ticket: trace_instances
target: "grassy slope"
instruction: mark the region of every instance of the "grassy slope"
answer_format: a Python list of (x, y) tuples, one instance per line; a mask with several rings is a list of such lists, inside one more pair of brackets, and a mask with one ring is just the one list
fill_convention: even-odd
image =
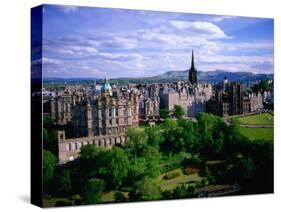
[(271, 114), (267, 113), (264, 113), (260, 114), (249, 116), (237, 118), (237, 119), (240, 123), (241, 124), (258, 125), (273, 125), (273, 116)]
[[(272, 128), (251, 128), (241, 127), (240, 130), (241, 133), (245, 136), (252, 140), (259, 139), (263, 139), (269, 141), (273, 141), (273, 135), (274, 129)], [(261, 114), (254, 115), (243, 117), (237, 118), (240, 124), (259, 125), (273, 125), (274, 121), (274, 117), (271, 114), (267, 113), (263, 113)]]
[(241, 127), (240, 130), (240, 131), (243, 135), (247, 137), (251, 140), (259, 139), (263, 139), (269, 141), (273, 141), (273, 128), (245, 128)]

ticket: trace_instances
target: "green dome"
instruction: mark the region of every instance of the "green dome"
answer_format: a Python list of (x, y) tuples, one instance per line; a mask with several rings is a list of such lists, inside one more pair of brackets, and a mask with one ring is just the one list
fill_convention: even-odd
[(110, 84), (107, 80), (106, 78), (104, 85), (103, 83), (101, 90), (103, 92), (110, 92), (111, 93), (112, 92), (112, 88)]

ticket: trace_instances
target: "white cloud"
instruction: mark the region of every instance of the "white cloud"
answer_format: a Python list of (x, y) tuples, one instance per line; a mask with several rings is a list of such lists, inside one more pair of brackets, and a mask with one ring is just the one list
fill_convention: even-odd
[(258, 63), (269, 62), (273, 63), (273, 60), (271, 56), (237, 56), (223, 55), (207, 56), (203, 55), (205, 56), (199, 56), (202, 62), (209, 63), (238, 63), (249, 64)]
[(43, 64), (47, 65), (45, 64), (57, 65), (62, 63), (63, 62), (62, 60), (54, 59), (44, 57), (33, 61), (32, 62), (31, 64), (34, 65)]
[(224, 38), (229, 38), (219, 27), (212, 23), (204, 21), (197, 21), (193, 22), (177, 20), (173, 20), (169, 22), (172, 27), (179, 30), (184, 30), (196, 33), (199, 35), (202, 33), (208, 34), (209, 38), (219, 39)]
[[(238, 71), (267, 72), (273, 69), (273, 58), (270, 54), (263, 56), (254, 56), (265, 54), (273, 49), (273, 41), (265, 41), (237, 42), (224, 32), (216, 23), (234, 17), (228, 16), (209, 16), (201, 21), (184, 21), (175, 19), (158, 25), (142, 25), (143, 29), (137, 27), (128, 31), (119, 31), (114, 35), (111, 30), (103, 31), (96, 34), (93, 32), (73, 38), (63, 39), (63, 38), (51, 40), (44, 43), (44, 51), (58, 54), (65, 61), (62, 66), (59, 61), (52, 61), (45, 58), (46, 63), (58, 65), (49, 69), (67, 73), (72, 76), (98, 76), (106, 74), (110, 77), (126, 77), (153, 76), (169, 70), (184, 70), (190, 67), (191, 48), (195, 50), (195, 60), (197, 68), (204, 71), (212, 71), (218, 69), (234, 71)], [(242, 56), (247, 55), (249, 50), (253, 56)]]
[(234, 51), (238, 50), (239, 51), (246, 50), (250, 51), (249, 50), (259, 51), (262, 50), (273, 50), (274, 46), (274, 43), (270, 40), (261, 40), (257, 41), (246, 42), (224, 43), (220, 43), (221, 47), (222, 45), (224, 49), (230, 51)]
[(89, 45), (89, 46), (80, 45), (76, 44), (72, 44), (64, 43), (62, 40), (61, 42), (55, 41), (56, 42), (49, 43), (47, 42), (43, 44), (43, 47), (44, 51), (48, 51), (56, 53), (64, 54), (77, 55), (90, 55), (95, 54), (99, 51), (94, 47)]
[(143, 56), (139, 54), (133, 53), (114, 53), (102, 52), (96, 55), (106, 59), (120, 60), (124, 61), (129, 60), (142, 60), (143, 58)]
[(67, 14), (69, 13), (73, 13), (77, 11), (79, 8), (78, 6), (64, 5), (59, 5), (58, 7), (60, 11), (61, 11)]
[(111, 35), (108, 39), (100, 40), (99, 42), (101, 47), (113, 48), (122, 49), (132, 49), (138, 47), (138, 42), (133, 38), (129, 38), (125, 35), (126, 36), (121, 36)]
[(233, 19), (237, 17), (234, 16), (214, 16), (209, 20), (215, 22), (220, 22), (227, 19)]
[(197, 57), (199, 62), (199, 70), (210, 71), (218, 70), (237, 71), (247, 71), (257, 73), (269, 73), (273, 72), (274, 65), (272, 56), (268, 55), (258, 56), (246, 56), (240, 55), (236, 56), (224, 55), (217, 55), (219, 54), (211, 56), (212, 55), (200, 55)]

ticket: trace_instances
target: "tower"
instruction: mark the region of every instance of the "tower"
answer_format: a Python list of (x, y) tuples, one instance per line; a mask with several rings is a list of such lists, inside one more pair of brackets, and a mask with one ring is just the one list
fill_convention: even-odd
[(191, 66), (189, 70), (189, 81), (192, 85), (197, 84), (197, 71), (194, 64), (194, 54), (192, 49), (192, 55)]
[(101, 93), (106, 96), (107, 95), (112, 96), (112, 88), (110, 84), (107, 79), (107, 77), (104, 81), (104, 85), (103, 83), (101, 90)]

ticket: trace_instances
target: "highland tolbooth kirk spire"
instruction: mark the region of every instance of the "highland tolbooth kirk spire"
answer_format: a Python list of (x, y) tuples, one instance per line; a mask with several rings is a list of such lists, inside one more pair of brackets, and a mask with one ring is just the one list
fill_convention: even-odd
[(192, 85), (197, 84), (197, 71), (194, 64), (194, 53), (192, 49), (192, 53), (191, 66), (189, 70), (189, 81)]

